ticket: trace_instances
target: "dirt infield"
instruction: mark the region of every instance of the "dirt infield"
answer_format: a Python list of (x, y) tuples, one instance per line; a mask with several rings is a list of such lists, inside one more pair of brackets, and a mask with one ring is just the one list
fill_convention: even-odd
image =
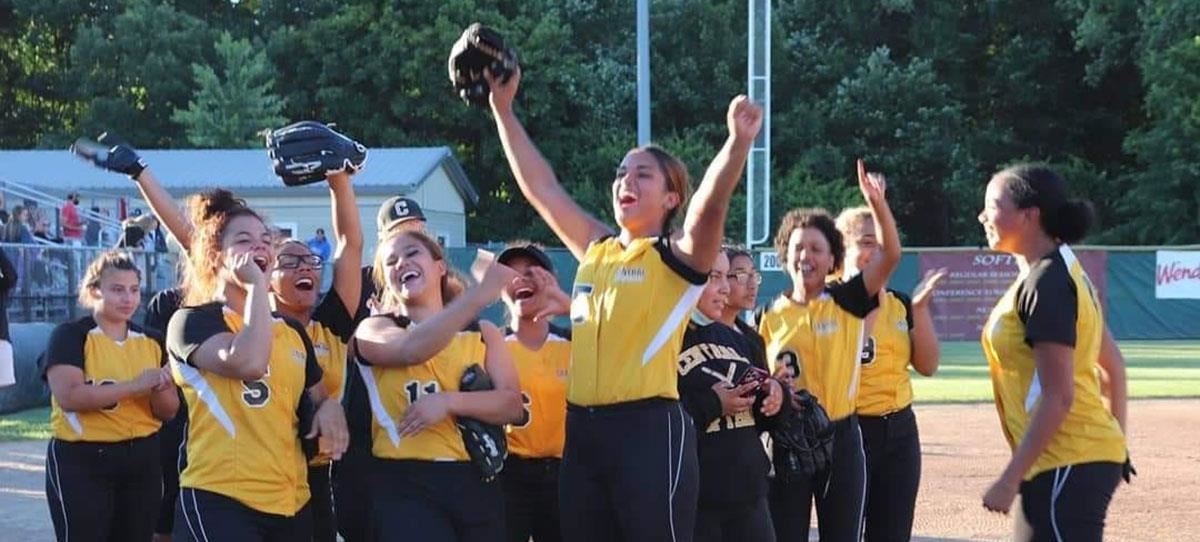
[[(1200, 541), (1200, 400), (1143, 400), (1130, 403), (1131, 449), (1140, 475), (1132, 485), (1123, 485), (1118, 491), (1110, 513), (1106, 541)], [(922, 485), (917, 506), (915, 532), (917, 540), (934, 541), (965, 540), (1009, 540), (1012, 519), (983, 511), (980, 496), (1001, 469), (1008, 454), (991, 404), (917, 406), (917, 412), (922, 436), (924, 457)], [(53, 540), (44, 493), (44, 442), (0, 443), (0, 540)]]
[[(1200, 430), (1200, 400), (1143, 400), (1130, 403), (1129, 421), (1131, 436), (1130, 449), (1139, 475), (1131, 485), (1121, 485), (1109, 513), (1105, 539), (1117, 541), (1200, 541)], [(925, 540), (1009, 540), (1012, 529), (1012, 519), (989, 513), (981, 507), (981, 495), (1002, 469), (1009, 455), (1000, 430), (994, 407), (990, 404), (917, 406), (924, 458), (922, 483), (918, 499), (914, 531)]]

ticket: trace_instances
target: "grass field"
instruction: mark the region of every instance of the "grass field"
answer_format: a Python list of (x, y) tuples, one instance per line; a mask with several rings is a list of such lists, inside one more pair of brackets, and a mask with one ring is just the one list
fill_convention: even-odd
[[(1200, 341), (1125, 341), (1120, 346), (1127, 362), (1131, 398), (1200, 397)], [(941, 366), (933, 378), (913, 377), (914, 395), (918, 403), (959, 403), (992, 401), (992, 389), (983, 355), (978, 342), (943, 343)], [(49, 409), (44, 407), (12, 414), (0, 416), (0, 441), (48, 439), (50, 435), (48, 424)]]
[[(1200, 341), (1125, 341), (1119, 344), (1127, 363), (1130, 398), (1200, 397)], [(920, 403), (992, 401), (992, 390), (985, 359), (978, 342), (943, 343), (940, 367), (934, 378), (924, 378), (914, 374), (913, 380), (915, 400)]]
[(49, 407), (42, 407), (6, 415), (0, 417), (0, 442), (23, 440), (45, 440), (51, 436), (49, 425)]

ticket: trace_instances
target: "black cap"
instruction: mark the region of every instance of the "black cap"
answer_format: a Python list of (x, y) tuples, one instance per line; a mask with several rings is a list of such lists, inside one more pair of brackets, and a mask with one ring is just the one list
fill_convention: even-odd
[(380, 232), (387, 231), (399, 224), (413, 220), (425, 222), (426, 218), (417, 202), (409, 198), (398, 196), (394, 196), (384, 201), (380, 207), (377, 218), (377, 227)]
[(526, 257), (532, 260), (538, 265), (551, 272), (555, 271), (551, 260), (545, 252), (535, 245), (531, 244), (524, 244), (507, 247), (497, 256), (497, 262), (503, 264), (507, 265), (509, 261), (517, 257)]

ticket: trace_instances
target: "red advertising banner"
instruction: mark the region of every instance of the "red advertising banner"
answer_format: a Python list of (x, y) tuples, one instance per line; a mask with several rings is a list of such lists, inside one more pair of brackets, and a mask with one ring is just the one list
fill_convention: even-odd
[[(919, 258), (919, 277), (923, 277), (927, 270), (946, 267), (950, 273), (941, 282), (931, 304), (931, 310), (940, 341), (979, 341), (982, 328), (997, 300), (1005, 293), (1017, 276), (1018, 268), (1012, 255), (987, 251), (960, 251), (956, 252), (921, 252)], [(1094, 250), (1075, 250), (1077, 255), (1103, 304), (1106, 298), (1107, 252)]]

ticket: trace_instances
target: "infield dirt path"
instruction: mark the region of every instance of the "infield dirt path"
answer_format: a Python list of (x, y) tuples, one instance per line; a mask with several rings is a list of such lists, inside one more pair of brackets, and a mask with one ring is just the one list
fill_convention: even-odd
[[(1200, 400), (1143, 400), (1130, 404), (1131, 448), (1140, 475), (1132, 485), (1121, 485), (1110, 510), (1106, 541), (1200, 541)], [(980, 496), (1003, 467), (1009, 453), (1000, 432), (994, 408), (989, 404), (917, 406), (924, 456), (922, 484), (918, 500), (915, 522), (916, 540), (933, 541), (968, 540), (1010, 540), (1013, 520), (983, 511)], [(45, 442), (18, 442), (0, 444), (0, 541), (38, 541), (54, 539), (44, 494)]]

